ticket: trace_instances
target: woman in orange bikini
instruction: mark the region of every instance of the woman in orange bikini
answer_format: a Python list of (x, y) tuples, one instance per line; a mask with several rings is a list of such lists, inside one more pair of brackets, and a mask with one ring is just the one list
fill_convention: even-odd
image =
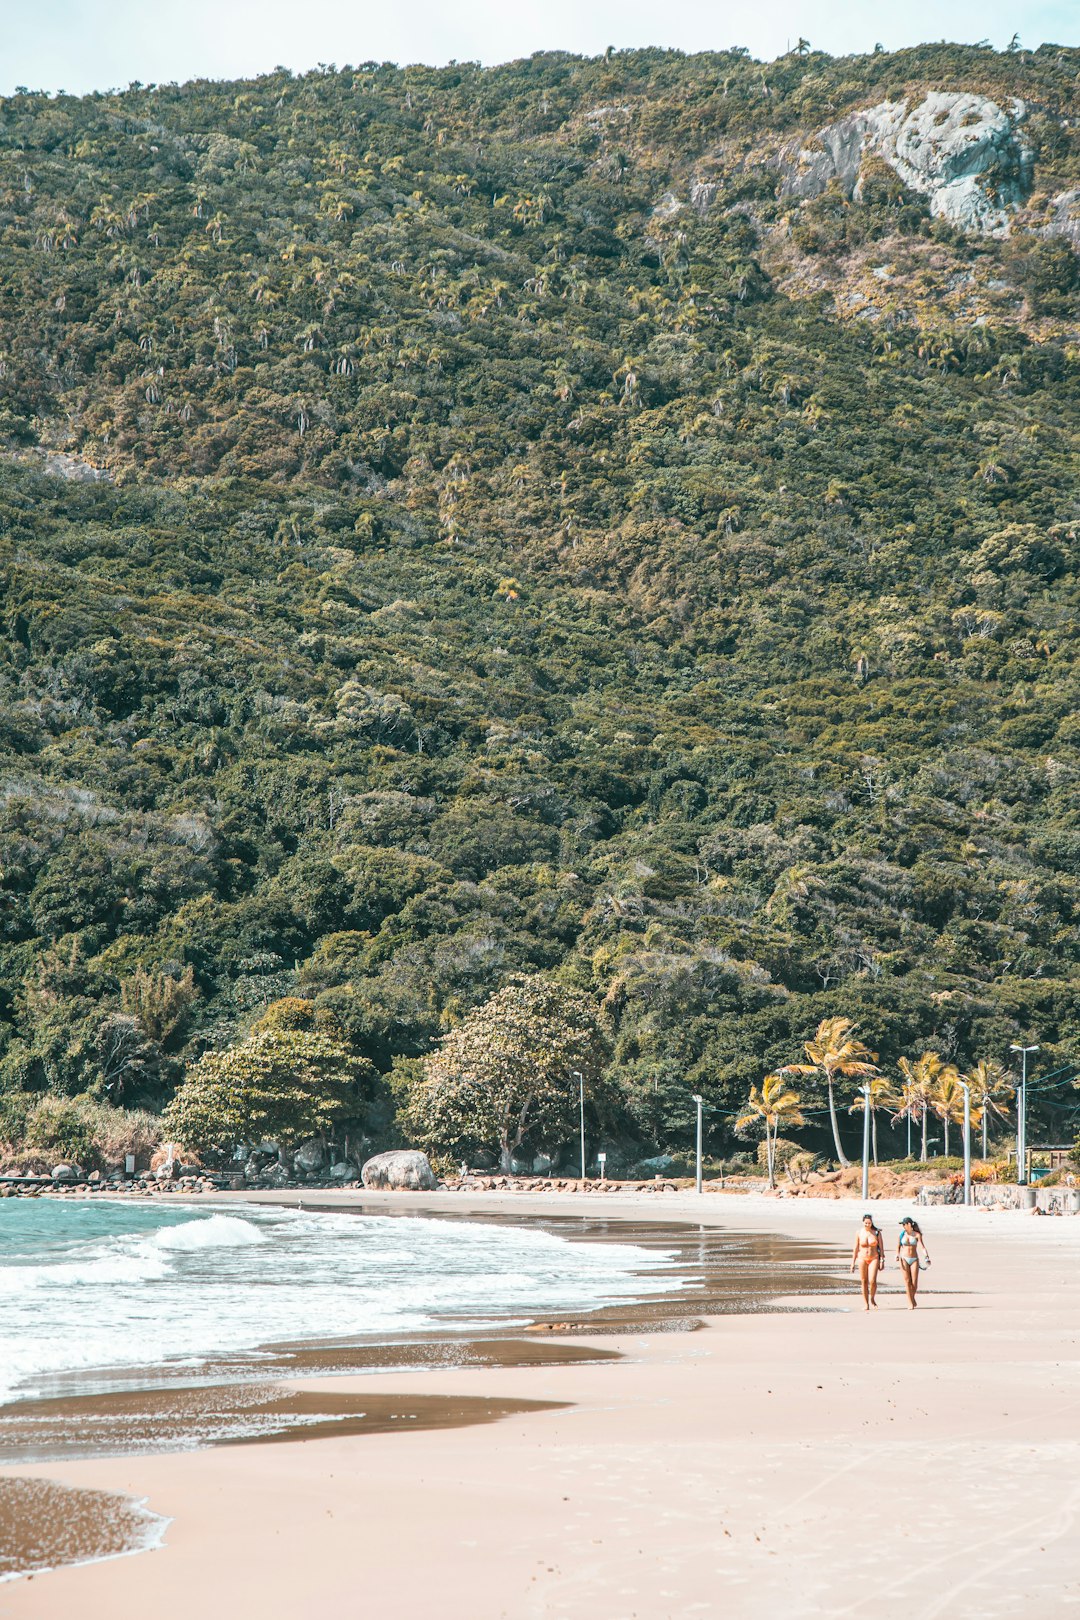
[(853, 1275), (858, 1265), (864, 1309), (876, 1308), (876, 1289), (879, 1270), (884, 1263), (884, 1246), (882, 1232), (876, 1227), (872, 1215), (866, 1213), (856, 1236), (850, 1269)]

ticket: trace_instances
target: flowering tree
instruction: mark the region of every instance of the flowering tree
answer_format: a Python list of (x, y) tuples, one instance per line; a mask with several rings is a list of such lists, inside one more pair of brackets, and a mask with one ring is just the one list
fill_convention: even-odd
[(501, 1169), (509, 1174), (514, 1153), (529, 1136), (537, 1145), (556, 1146), (573, 1133), (579, 1104), (579, 1073), (587, 1090), (595, 1096), (605, 1057), (593, 1003), (585, 995), (538, 976), (511, 982), (463, 1020), (425, 1062), (421, 1078), (410, 1093), (404, 1116), (406, 1127), (423, 1144), (449, 1151), (478, 1144), (498, 1148)]

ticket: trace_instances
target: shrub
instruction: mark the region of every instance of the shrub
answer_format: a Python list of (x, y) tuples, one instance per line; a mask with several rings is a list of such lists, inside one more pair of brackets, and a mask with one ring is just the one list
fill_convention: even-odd
[[(101, 1168), (120, 1164), (128, 1153), (146, 1161), (161, 1137), (161, 1121), (146, 1111), (126, 1111), (87, 1097), (72, 1099), (48, 1096), (28, 1099), (21, 1134), (10, 1146), (36, 1158), (46, 1157), (53, 1163), (61, 1159), (72, 1160), (85, 1168)], [(3, 1112), (14, 1114), (10, 1099), (4, 1098)]]
[[(777, 1170), (785, 1168), (789, 1162), (806, 1151), (802, 1145), (789, 1139), (778, 1138), (775, 1144), (775, 1166)], [(756, 1154), (756, 1161), (759, 1167), (763, 1169), (767, 1168), (766, 1144), (763, 1140), (757, 1147)]]

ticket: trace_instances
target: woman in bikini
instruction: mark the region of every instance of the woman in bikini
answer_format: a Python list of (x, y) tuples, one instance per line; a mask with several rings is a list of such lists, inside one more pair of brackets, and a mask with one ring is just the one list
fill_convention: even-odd
[(897, 1255), (903, 1275), (909, 1305), (913, 1310), (917, 1305), (916, 1297), (920, 1270), (919, 1250), (921, 1245), (924, 1264), (929, 1266), (930, 1259), (920, 1227), (913, 1218), (908, 1217), (903, 1220), (898, 1244)]
[(853, 1275), (858, 1265), (864, 1309), (876, 1308), (876, 1290), (879, 1271), (884, 1262), (884, 1245), (881, 1230), (876, 1227), (872, 1215), (866, 1214), (856, 1236), (851, 1265)]

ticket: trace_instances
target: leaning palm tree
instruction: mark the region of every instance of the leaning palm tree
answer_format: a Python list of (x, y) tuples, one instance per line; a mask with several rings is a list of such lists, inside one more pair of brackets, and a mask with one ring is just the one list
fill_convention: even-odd
[(944, 1153), (947, 1158), (949, 1154), (949, 1122), (961, 1123), (964, 1116), (963, 1086), (957, 1069), (951, 1065), (943, 1065), (933, 1081), (928, 1098), (930, 1108), (944, 1124)]
[(786, 1074), (782, 1070), (765, 1076), (759, 1089), (752, 1085), (745, 1111), (736, 1119), (735, 1130), (743, 1130), (757, 1123), (764, 1124), (768, 1181), (770, 1189), (775, 1188), (776, 1148), (780, 1124), (793, 1128), (804, 1124), (800, 1099), (797, 1093), (787, 1088)]
[(988, 1123), (991, 1115), (1003, 1119), (1007, 1117), (1007, 1105), (1015, 1097), (1015, 1087), (1003, 1066), (994, 1059), (982, 1059), (964, 1077), (970, 1085), (972, 1106), (979, 1111), (982, 1131), (982, 1157), (985, 1162), (988, 1156)]
[(930, 1109), (930, 1098), (938, 1076), (947, 1065), (937, 1052), (927, 1051), (914, 1061), (902, 1057), (898, 1064), (902, 1077), (900, 1096), (901, 1104), (897, 1111), (896, 1118), (905, 1117), (917, 1121), (921, 1128), (921, 1145), (920, 1160), (925, 1163), (927, 1156), (927, 1120)]
[[(877, 1128), (877, 1112), (881, 1109), (891, 1109), (898, 1100), (891, 1081), (886, 1076), (878, 1075), (864, 1081), (864, 1087), (868, 1088), (869, 1094), (868, 1102), (870, 1111), (873, 1162), (876, 1167), (878, 1163)], [(861, 1113), (868, 1104), (862, 1088), (850, 1106), (849, 1113)]]
[(837, 1160), (843, 1167), (850, 1163), (840, 1143), (835, 1103), (835, 1083), (837, 1079), (862, 1078), (877, 1075), (876, 1053), (870, 1051), (863, 1042), (854, 1036), (855, 1025), (852, 1020), (840, 1016), (822, 1020), (813, 1038), (804, 1047), (807, 1063), (786, 1065), (777, 1072), (784, 1074), (814, 1075), (823, 1078), (827, 1090), (830, 1118)]

